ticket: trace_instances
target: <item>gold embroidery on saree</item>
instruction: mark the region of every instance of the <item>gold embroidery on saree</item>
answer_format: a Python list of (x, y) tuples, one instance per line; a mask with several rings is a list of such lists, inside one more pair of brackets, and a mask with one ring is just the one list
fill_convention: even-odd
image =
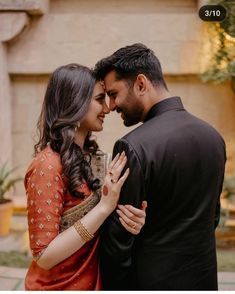
[[(65, 212), (63, 214), (61, 217), (60, 222), (60, 232), (61, 232), (67, 229), (71, 226), (78, 220), (80, 219), (88, 213), (99, 202), (101, 194), (101, 189), (99, 189), (79, 204), (69, 209)], [(108, 154), (106, 154), (101, 151), (99, 151), (96, 155), (92, 156), (91, 161), (92, 172), (93, 172), (95, 178), (99, 178), (101, 182), (102, 185), (106, 174), (108, 162), (109, 159)]]

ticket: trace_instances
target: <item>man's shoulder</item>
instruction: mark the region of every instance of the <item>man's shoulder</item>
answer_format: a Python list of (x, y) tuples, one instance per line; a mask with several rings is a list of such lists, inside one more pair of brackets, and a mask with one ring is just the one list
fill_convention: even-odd
[(223, 137), (222, 136), (218, 130), (212, 125), (208, 122), (190, 113), (189, 114), (194, 121), (196, 126), (197, 126), (199, 131), (201, 132), (202, 128), (203, 129), (207, 132), (212, 134), (219, 139), (223, 141), (224, 141)]
[(122, 137), (119, 141), (125, 144), (129, 144), (134, 148), (140, 146), (151, 144), (164, 144), (165, 141), (173, 140), (183, 133), (186, 137), (188, 133), (191, 133), (187, 130), (193, 131), (199, 135), (207, 134), (211, 136), (220, 141), (224, 141), (220, 133), (209, 123), (194, 115), (189, 112), (184, 110), (180, 112), (168, 113), (168, 115), (157, 116), (150, 120), (140, 125)]
[(138, 142), (144, 133), (145, 127), (145, 123), (142, 124), (138, 126), (134, 129), (129, 132), (118, 140), (128, 144), (132, 144), (131, 145), (135, 143), (135, 144), (138, 143)]

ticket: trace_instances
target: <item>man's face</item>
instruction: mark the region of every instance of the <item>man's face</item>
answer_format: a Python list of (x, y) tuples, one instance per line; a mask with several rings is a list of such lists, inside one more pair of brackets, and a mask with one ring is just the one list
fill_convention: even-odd
[(116, 111), (121, 114), (121, 118), (123, 119), (125, 126), (131, 126), (136, 124), (140, 122), (143, 114), (144, 109), (142, 104), (135, 93), (134, 94), (134, 90), (135, 82), (133, 87), (128, 85), (128, 83), (124, 80), (117, 80), (114, 69), (113, 71), (109, 72), (104, 79), (105, 89), (110, 99), (109, 107), (111, 111)]

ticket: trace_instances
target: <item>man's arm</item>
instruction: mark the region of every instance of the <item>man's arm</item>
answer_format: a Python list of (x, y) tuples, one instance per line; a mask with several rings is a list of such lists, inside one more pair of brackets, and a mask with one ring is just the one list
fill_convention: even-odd
[(224, 140), (222, 140), (223, 142), (224, 159), (224, 163), (222, 168), (223, 172), (223, 176), (221, 180), (220, 188), (219, 193), (220, 193), (217, 200), (215, 215), (215, 220), (214, 225), (215, 229), (216, 229), (219, 223), (220, 219), (220, 215), (221, 205), (220, 198), (223, 188), (224, 178), (225, 166), (227, 158), (226, 153), (226, 146)]
[(220, 219), (220, 206), (221, 208), (220, 203), (220, 197), (219, 197), (217, 202), (215, 216), (214, 226), (215, 228), (216, 229), (219, 223)]
[[(133, 247), (135, 239), (135, 236), (125, 230), (125, 228), (120, 223), (118, 214), (114, 211), (106, 221), (102, 228), (101, 243), (101, 273), (103, 281), (103, 290), (130, 290), (135, 288), (135, 279), (132, 260)], [(144, 179), (139, 159), (136, 153), (127, 141), (122, 139), (117, 141), (114, 147), (113, 154), (113, 158), (118, 152), (120, 153), (124, 150), (127, 157), (127, 165), (130, 169), (130, 173), (122, 188), (119, 203), (122, 204), (130, 204), (139, 208), (145, 197), (144, 188)]]

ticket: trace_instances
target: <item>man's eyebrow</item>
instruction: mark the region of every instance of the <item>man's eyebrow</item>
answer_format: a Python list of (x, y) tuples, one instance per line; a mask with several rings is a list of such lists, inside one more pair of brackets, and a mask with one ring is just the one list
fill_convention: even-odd
[(107, 95), (110, 96), (116, 93), (116, 90), (109, 90), (108, 92), (107, 90)]

